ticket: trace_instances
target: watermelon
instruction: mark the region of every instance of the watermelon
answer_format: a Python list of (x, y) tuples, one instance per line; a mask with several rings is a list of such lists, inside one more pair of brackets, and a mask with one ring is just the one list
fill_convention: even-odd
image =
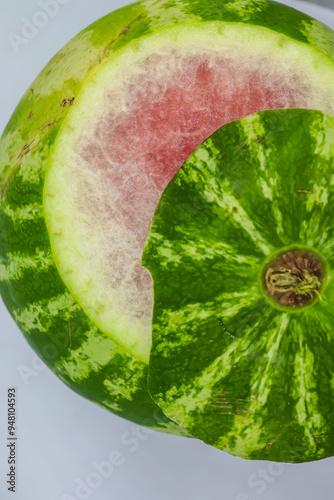
[(319, 22), (281, 4), (264, 0), (209, 0), (203, 3), (196, 0), (144, 0), (127, 6), (98, 21), (75, 37), (53, 58), (24, 95), (3, 134), (0, 143), (0, 292), (8, 309), (32, 347), (62, 381), (88, 399), (132, 421), (164, 431), (185, 434), (184, 429), (169, 420), (152, 400), (147, 389), (147, 374), (150, 349), (153, 294), (151, 274), (140, 265), (142, 251), (155, 208), (164, 189), (192, 151), (221, 125), (262, 110), (277, 108), (311, 108), (334, 114), (334, 33)]
[(289, 109), (264, 111), (223, 126), (197, 148), (174, 177), (162, 195), (155, 213), (143, 254), (143, 264), (153, 275), (154, 285), (153, 340), (149, 368), (149, 391), (165, 414), (188, 430), (192, 435), (220, 449), (245, 458), (290, 462), (313, 461), (334, 455), (334, 271), (334, 117), (318, 111)]

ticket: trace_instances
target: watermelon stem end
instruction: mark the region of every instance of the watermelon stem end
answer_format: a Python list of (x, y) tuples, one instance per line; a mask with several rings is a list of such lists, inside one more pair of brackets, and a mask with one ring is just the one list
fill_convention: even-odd
[(319, 257), (310, 251), (296, 249), (291, 251), (286, 251), (276, 256), (274, 260), (266, 267), (263, 275), (264, 287), (267, 293), (274, 301), (282, 306), (296, 308), (300, 308), (310, 304), (313, 299), (317, 297), (321, 300), (320, 290), (324, 280), (324, 267), (322, 262)]

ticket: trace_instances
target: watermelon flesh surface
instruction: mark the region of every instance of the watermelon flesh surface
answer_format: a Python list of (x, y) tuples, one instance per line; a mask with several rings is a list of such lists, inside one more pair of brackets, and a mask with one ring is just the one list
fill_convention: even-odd
[[(104, 118), (98, 126), (94, 135), (81, 154), (82, 163), (95, 175), (99, 172), (105, 184), (102, 193), (99, 185), (85, 183), (76, 202), (78, 209), (96, 223), (109, 225), (109, 215), (113, 216), (113, 224), (125, 229), (129, 242), (125, 252), (118, 249), (117, 242), (111, 235), (110, 267), (112, 275), (107, 277), (116, 288), (120, 282), (124, 286), (127, 281), (134, 291), (128, 295), (129, 314), (140, 319), (144, 316), (149, 325), (153, 305), (151, 276), (140, 264), (142, 251), (156, 206), (164, 189), (190, 154), (221, 125), (238, 119), (260, 110), (282, 108), (307, 107), (307, 95), (310, 89), (304, 87), (296, 74), (293, 81), (285, 81), (284, 76), (276, 74), (268, 75), (268, 71), (238, 71), (236, 65), (224, 59), (217, 58), (212, 67), (203, 59), (191, 59), (182, 62), (182, 68), (169, 75), (169, 79), (151, 82), (157, 62), (155, 57), (145, 61), (146, 77), (133, 82), (127, 94), (127, 112), (118, 115), (115, 121), (111, 115)], [(122, 261), (118, 265), (118, 255)]]
[[(293, 80), (286, 81), (284, 76), (275, 73), (270, 76), (270, 69), (262, 68), (253, 72), (241, 69), (233, 62), (218, 57), (210, 66), (205, 58), (182, 60), (182, 68), (169, 74), (167, 79), (152, 80), (157, 62), (154, 57), (145, 61), (146, 77), (132, 83), (127, 93), (127, 111), (117, 116), (115, 121), (112, 116), (107, 116), (98, 127), (91, 143), (87, 145), (82, 156), (85, 163), (92, 165), (93, 169), (101, 169), (106, 180), (118, 188), (122, 195), (119, 206), (119, 211), (128, 225), (136, 214), (132, 212), (128, 218), (129, 205), (139, 186), (138, 199), (133, 201), (149, 215), (140, 201), (148, 190), (148, 200), (152, 195), (150, 188), (154, 185), (158, 196), (195, 148), (223, 124), (236, 120), (260, 110), (282, 108), (307, 107), (309, 90), (296, 73)], [(117, 166), (122, 165), (122, 172)], [(139, 233), (145, 232), (141, 227)], [(147, 181), (149, 189), (145, 189)]]
[(327, 94), (325, 84), (311, 79), (315, 65), (311, 58), (306, 64), (299, 47), (289, 54), (290, 62), (285, 54), (276, 54), (274, 64), (270, 59), (270, 52), (260, 39), (258, 54), (251, 56), (249, 46), (245, 52), (239, 47), (220, 49), (221, 40), (213, 50), (203, 48), (204, 44), (199, 40), (200, 49), (161, 45), (155, 53), (136, 55), (135, 63), (120, 59), (115, 64), (110, 77), (107, 69), (91, 81), (70, 113), (58, 137), (46, 183), (45, 210), (57, 265), (64, 281), (88, 315), (102, 331), (110, 335), (137, 358), (147, 362), (151, 343), (151, 322), (153, 299), (151, 275), (140, 264), (142, 251), (154, 212), (162, 192), (191, 152), (221, 125), (262, 110), (282, 108), (309, 108), (333, 111), (333, 96)]

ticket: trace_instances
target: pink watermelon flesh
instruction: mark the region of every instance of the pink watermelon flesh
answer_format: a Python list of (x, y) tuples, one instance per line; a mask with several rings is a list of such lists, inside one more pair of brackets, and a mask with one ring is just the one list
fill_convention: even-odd
[[(132, 82), (127, 91), (128, 99), (127, 112), (116, 117), (105, 118), (98, 126), (95, 136), (82, 153), (82, 159), (94, 169), (103, 170), (105, 182), (109, 185), (112, 204), (102, 207), (90, 193), (89, 185), (84, 186), (86, 193), (81, 208), (91, 216), (97, 211), (109, 214), (132, 231), (135, 245), (141, 249), (144, 245), (152, 217), (162, 192), (175, 174), (195, 148), (218, 128), (224, 124), (262, 110), (281, 108), (307, 107), (308, 87), (296, 75), (288, 80), (285, 75), (268, 73), (265, 69), (252, 73), (248, 70), (243, 72), (230, 61), (217, 59), (211, 67), (205, 62), (193, 58), (183, 61), (182, 68), (170, 75), (170, 79), (158, 82), (153, 79), (155, 60), (145, 60), (146, 77)], [(141, 292), (146, 288), (150, 291), (151, 279), (147, 271), (141, 267), (139, 259), (131, 279)], [(117, 245), (112, 245), (110, 256), (113, 269), (117, 269), (116, 281), (127, 280), (128, 268), (123, 266), (117, 267)], [(138, 308), (137, 299), (134, 304), (138, 317), (151, 312), (151, 292), (144, 300), (148, 307)]]
[[(234, 71), (228, 68), (226, 61), (216, 61), (215, 67), (209, 67), (206, 62), (200, 62), (189, 59), (179, 73), (170, 76), (170, 81), (159, 82), (142, 79), (138, 82), (133, 82), (128, 91), (128, 112), (117, 117), (104, 120), (96, 131), (96, 135), (83, 153), (84, 160), (91, 164), (93, 169), (103, 169), (106, 180), (116, 186), (122, 195), (117, 213), (123, 217), (123, 222), (130, 225), (141, 239), (146, 239), (146, 232), (142, 225), (148, 216), (147, 203), (155, 207), (163, 190), (190, 154), (207, 138), (222, 125), (262, 110), (301, 107), (307, 107), (307, 96), (309, 89), (305, 88), (305, 82), (298, 81), (297, 74), (294, 80), (288, 82), (280, 75)], [(136, 205), (136, 212), (128, 208), (132, 203)]]

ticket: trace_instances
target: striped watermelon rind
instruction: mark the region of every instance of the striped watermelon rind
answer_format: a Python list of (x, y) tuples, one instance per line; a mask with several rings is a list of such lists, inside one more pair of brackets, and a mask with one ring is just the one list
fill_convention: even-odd
[(238, 3), (223, 0), (200, 2), (193, 0), (179, 0), (173, 4), (159, 0), (147, 0), (126, 6), (96, 22), (78, 35), (53, 58), (29, 88), (18, 105), (1, 138), (0, 147), (0, 293), (8, 309), (29, 343), (46, 364), (70, 387), (87, 398), (119, 415), (139, 423), (170, 432), (183, 433), (182, 429), (170, 422), (151, 400), (146, 387), (147, 364), (137, 360), (100, 331), (89, 319), (62, 281), (55, 265), (43, 213), (43, 192), (46, 164), (64, 119), (74, 106), (84, 82), (113, 54), (133, 41), (174, 24), (195, 24), (213, 21), (263, 27), (308, 46), (330, 66), (334, 57), (334, 33), (317, 21), (278, 3), (260, 0), (244, 2), (242, 6)]
[[(152, 273), (154, 284), (153, 343), (149, 365), (149, 389), (153, 398), (168, 416), (183, 426), (195, 437), (232, 454), (246, 458), (291, 462), (313, 461), (334, 455), (334, 314), (334, 240), (334, 117), (317, 111), (301, 110), (273, 110), (259, 113), (221, 127), (192, 154), (167, 187), (158, 205), (143, 254), (143, 265)], [(325, 279), (316, 297), (305, 307), (279, 307), (267, 294), (263, 286), (263, 267), (291, 249), (304, 253), (310, 251), (324, 262)]]

